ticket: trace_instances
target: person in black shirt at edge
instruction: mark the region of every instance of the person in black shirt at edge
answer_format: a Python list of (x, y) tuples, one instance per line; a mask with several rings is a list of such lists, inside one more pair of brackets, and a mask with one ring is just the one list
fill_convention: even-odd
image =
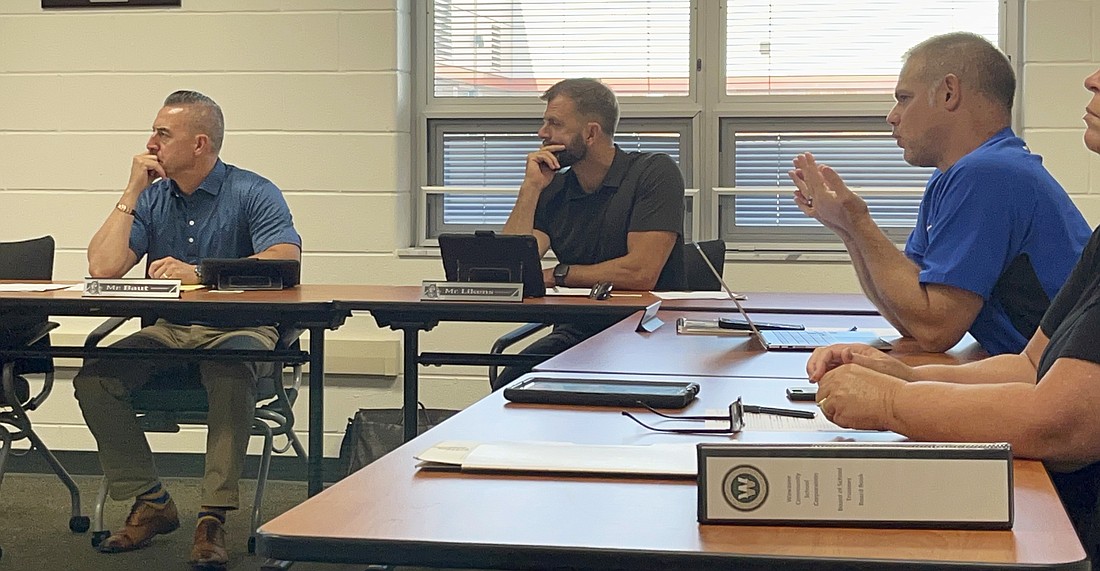
[[(684, 224), (684, 180), (676, 164), (666, 153), (624, 152), (612, 141), (620, 114), (615, 94), (597, 79), (566, 79), (549, 88), (540, 98), (547, 102), (539, 135), (544, 145), (527, 156), (525, 175), (503, 233), (535, 235), (542, 255), (551, 247), (560, 263), (543, 271), (546, 286), (589, 287), (599, 281), (612, 281), (616, 290), (677, 290), (686, 288), (682, 250), (678, 247)], [(609, 323), (559, 325), (521, 353), (555, 355), (613, 324)], [(509, 366), (501, 372), (493, 389), (501, 388), (530, 369)]]
[[(1043, 317), (1040, 326), (1021, 354), (1006, 354), (963, 365), (931, 365), (911, 367), (868, 346), (848, 344), (816, 349), (806, 365), (811, 381), (818, 383), (818, 405), (830, 421), (847, 428), (890, 430), (919, 441), (1009, 442), (1016, 456), (1043, 460), (1089, 557), (1095, 561), (1100, 554), (1100, 338), (1100, 226), (1093, 233), (1077, 265)], [(1084, 85), (1093, 95), (1085, 111), (1085, 145), (1100, 155), (1100, 69), (1086, 79)]]

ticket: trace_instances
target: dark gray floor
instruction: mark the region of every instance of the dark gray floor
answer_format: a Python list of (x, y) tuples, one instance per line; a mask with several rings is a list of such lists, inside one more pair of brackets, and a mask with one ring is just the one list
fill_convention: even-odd
[[(198, 506), (200, 483), (196, 478), (169, 478), (165, 482), (181, 513), (181, 528), (170, 534), (157, 537), (149, 547), (135, 552), (108, 555), (95, 552), (90, 545), (90, 533), (76, 534), (69, 531), (69, 497), (66, 489), (54, 475), (29, 474), (8, 474), (0, 486), (0, 546), (3, 550), (0, 566), (4, 570), (110, 570), (115, 571), (190, 570), (186, 562), (190, 550), (195, 512)], [(258, 570), (263, 559), (246, 553), (250, 511), (255, 489), (253, 480), (243, 480), (241, 486), (243, 509), (231, 513), (227, 526), (230, 561), (228, 569), (243, 570)], [(264, 502), (264, 518), (269, 519), (306, 499), (306, 488), (303, 482), (271, 481), (268, 486)], [(100, 478), (87, 476), (76, 476), (81, 491), (84, 514), (91, 516)], [(358, 571), (368, 569), (367, 565), (339, 565), (296, 562), (291, 569), (295, 571)], [(130, 506), (128, 502), (110, 502), (105, 518), (107, 526), (117, 526), (123, 521)], [(412, 571), (409, 567), (398, 571)]]

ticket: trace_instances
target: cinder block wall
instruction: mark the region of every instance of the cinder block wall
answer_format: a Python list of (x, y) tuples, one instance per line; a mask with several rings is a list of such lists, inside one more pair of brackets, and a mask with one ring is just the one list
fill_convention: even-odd
[[(58, 240), (57, 279), (78, 279), (84, 276), (86, 243), (112, 207), (126, 181), (131, 157), (141, 151), (159, 104), (169, 92), (182, 88), (198, 89), (215, 98), (225, 109), (228, 132), (222, 158), (267, 176), (283, 188), (305, 242), (304, 279), (316, 283), (413, 283), (442, 274), (438, 259), (397, 255), (412, 239), (414, 195), (411, 165), (412, 10), (422, 5), (412, 0), (184, 0), (182, 9), (118, 9), (42, 12), (39, 0), (0, 1), (0, 210), (9, 215), (0, 229), (0, 241), (50, 234)], [(1083, 150), (1081, 117), (1088, 94), (1080, 87), (1083, 77), (1100, 66), (1100, 4), (1089, 0), (1028, 0), (1023, 102), (1024, 134), (1094, 223), (1100, 220), (1100, 159)], [(326, 454), (335, 456), (346, 417), (358, 408), (399, 405), (400, 340), (395, 333), (377, 328), (369, 315), (361, 315), (327, 338)], [(845, 263), (729, 262), (727, 270), (742, 290), (859, 291), (853, 272)], [(94, 449), (66, 380), (72, 370), (64, 369), (54, 395), (35, 419), (44, 437), (56, 449)], [(488, 392), (483, 370), (468, 368), (424, 368), (421, 399), (430, 406), (463, 407)], [(508, 325), (445, 324), (422, 336), (424, 350), (483, 351)], [(201, 429), (182, 436), (155, 439), (158, 450), (201, 451), (205, 445)], [(95, 321), (66, 318), (59, 342), (77, 342)]]

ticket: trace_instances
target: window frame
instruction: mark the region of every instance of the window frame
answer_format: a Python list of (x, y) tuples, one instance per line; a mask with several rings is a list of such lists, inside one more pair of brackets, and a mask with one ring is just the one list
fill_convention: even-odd
[[(682, 121), (690, 123), (689, 147), (681, 159), (685, 173), (694, 173), (686, 185), (694, 190), (684, 202), (691, 205), (692, 235), (701, 240), (719, 236), (719, 204), (725, 191), (721, 171), (724, 161), (724, 132), (732, 122), (748, 120), (798, 126), (788, 130), (811, 130), (816, 121), (847, 121), (864, 124), (878, 122), (885, 126), (885, 116), (893, 104), (892, 94), (773, 95), (725, 93), (726, 52), (726, 1), (690, 0), (689, 78), (687, 96), (656, 97), (620, 96), (621, 121), (662, 120)], [(429, 1), (413, 17), (413, 88), (415, 107), (410, 114), (414, 152), (410, 158), (414, 195), (410, 241), (414, 246), (433, 247), (436, 241), (428, 235), (428, 193), (432, 191), (433, 165), (428, 151), (433, 135), (428, 126), (443, 121), (478, 123), (539, 121), (546, 105), (536, 97), (503, 97), (443, 98), (434, 96), (433, 3)], [(1017, 73), (1017, 104), (1014, 108), (1014, 126), (1020, 125), (1023, 0), (998, 0), (999, 46), (1009, 57)], [(727, 247), (749, 251), (776, 250), (779, 255), (783, 252), (844, 251), (838, 240), (805, 239), (799, 230), (785, 240), (727, 243)]]
[[(535, 132), (541, 127), (541, 119), (527, 119), (502, 118), (494, 120), (474, 119), (432, 119), (427, 122), (428, 149), (426, 158), (427, 184), (420, 187), (421, 218), (426, 227), (419, 234), (422, 246), (437, 246), (434, 236), (444, 232), (471, 232), (477, 229), (491, 229), (500, 230), (500, 226), (444, 224), (442, 217), (444, 213), (438, 203), (444, 190), (460, 194), (515, 194), (518, 189), (506, 189), (499, 187), (446, 187), (442, 185), (444, 170), (444, 157), (442, 152), (444, 136), (451, 133), (512, 133)], [(691, 189), (693, 177), (692, 122), (687, 119), (636, 118), (622, 117), (616, 132), (654, 132), (679, 134), (680, 169), (685, 181), (685, 186)], [(691, 198), (685, 197), (685, 207), (690, 210)], [(690, 231), (691, 226), (686, 224), (685, 231)]]

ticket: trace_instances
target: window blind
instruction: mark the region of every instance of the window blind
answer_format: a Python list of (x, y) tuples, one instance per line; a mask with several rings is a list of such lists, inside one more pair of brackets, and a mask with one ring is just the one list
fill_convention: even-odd
[[(860, 132), (739, 132), (734, 135), (734, 163), (728, 166), (734, 173), (735, 198), (733, 202), (734, 225), (739, 228), (780, 228), (820, 226), (818, 222), (802, 214), (793, 201), (792, 196), (795, 186), (786, 173), (791, 169), (794, 156), (803, 152), (812, 152), (819, 163), (827, 164), (839, 173), (849, 187), (857, 190), (867, 202), (872, 215), (880, 227), (911, 228), (915, 223), (923, 188), (933, 169), (913, 167), (904, 161), (902, 151), (888, 133)], [(909, 196), (875, 195), (875, 189), (912, 189)], [(773, 194), (736, 194), (736, 188), (749, 188), (757, 191), (768, 188), (783, 189)]]
[(559, 80), (574, 77), (593, 77), (601, 79), (621, 96), (640, 95), (686, 96), (689, 92), (690, 55), (690, 1), (684, 0), (443, 0), (434, 0), (433, 92), (436, 97), (528, 96), (540, 94)]
[[(501, 188), (518, 189), (524, 177), (527, 154), (541, 145), (540, 139), (533, 134), (515, 133), (444, 133), (442, 137), (442, 182), (445, 187)], [(443, 196), (443, 224), (503, 225), (515, 202), (515, 195), (444, 192)], [(681, 133), (637, 132), (618, 132), (615, 137), (616, 143), (625, 151), (660, 152), (668, 154), (679, 164), (681, 139)]]
[(779, 0), (731, 0), (727, 2), (726, 33), (726, 94), (835, 93), (892, 93), (905, 50), (930, 37), (952, 31), (970, 31), (984, 36), (997, 45), (999, 32), (999, 0)]

